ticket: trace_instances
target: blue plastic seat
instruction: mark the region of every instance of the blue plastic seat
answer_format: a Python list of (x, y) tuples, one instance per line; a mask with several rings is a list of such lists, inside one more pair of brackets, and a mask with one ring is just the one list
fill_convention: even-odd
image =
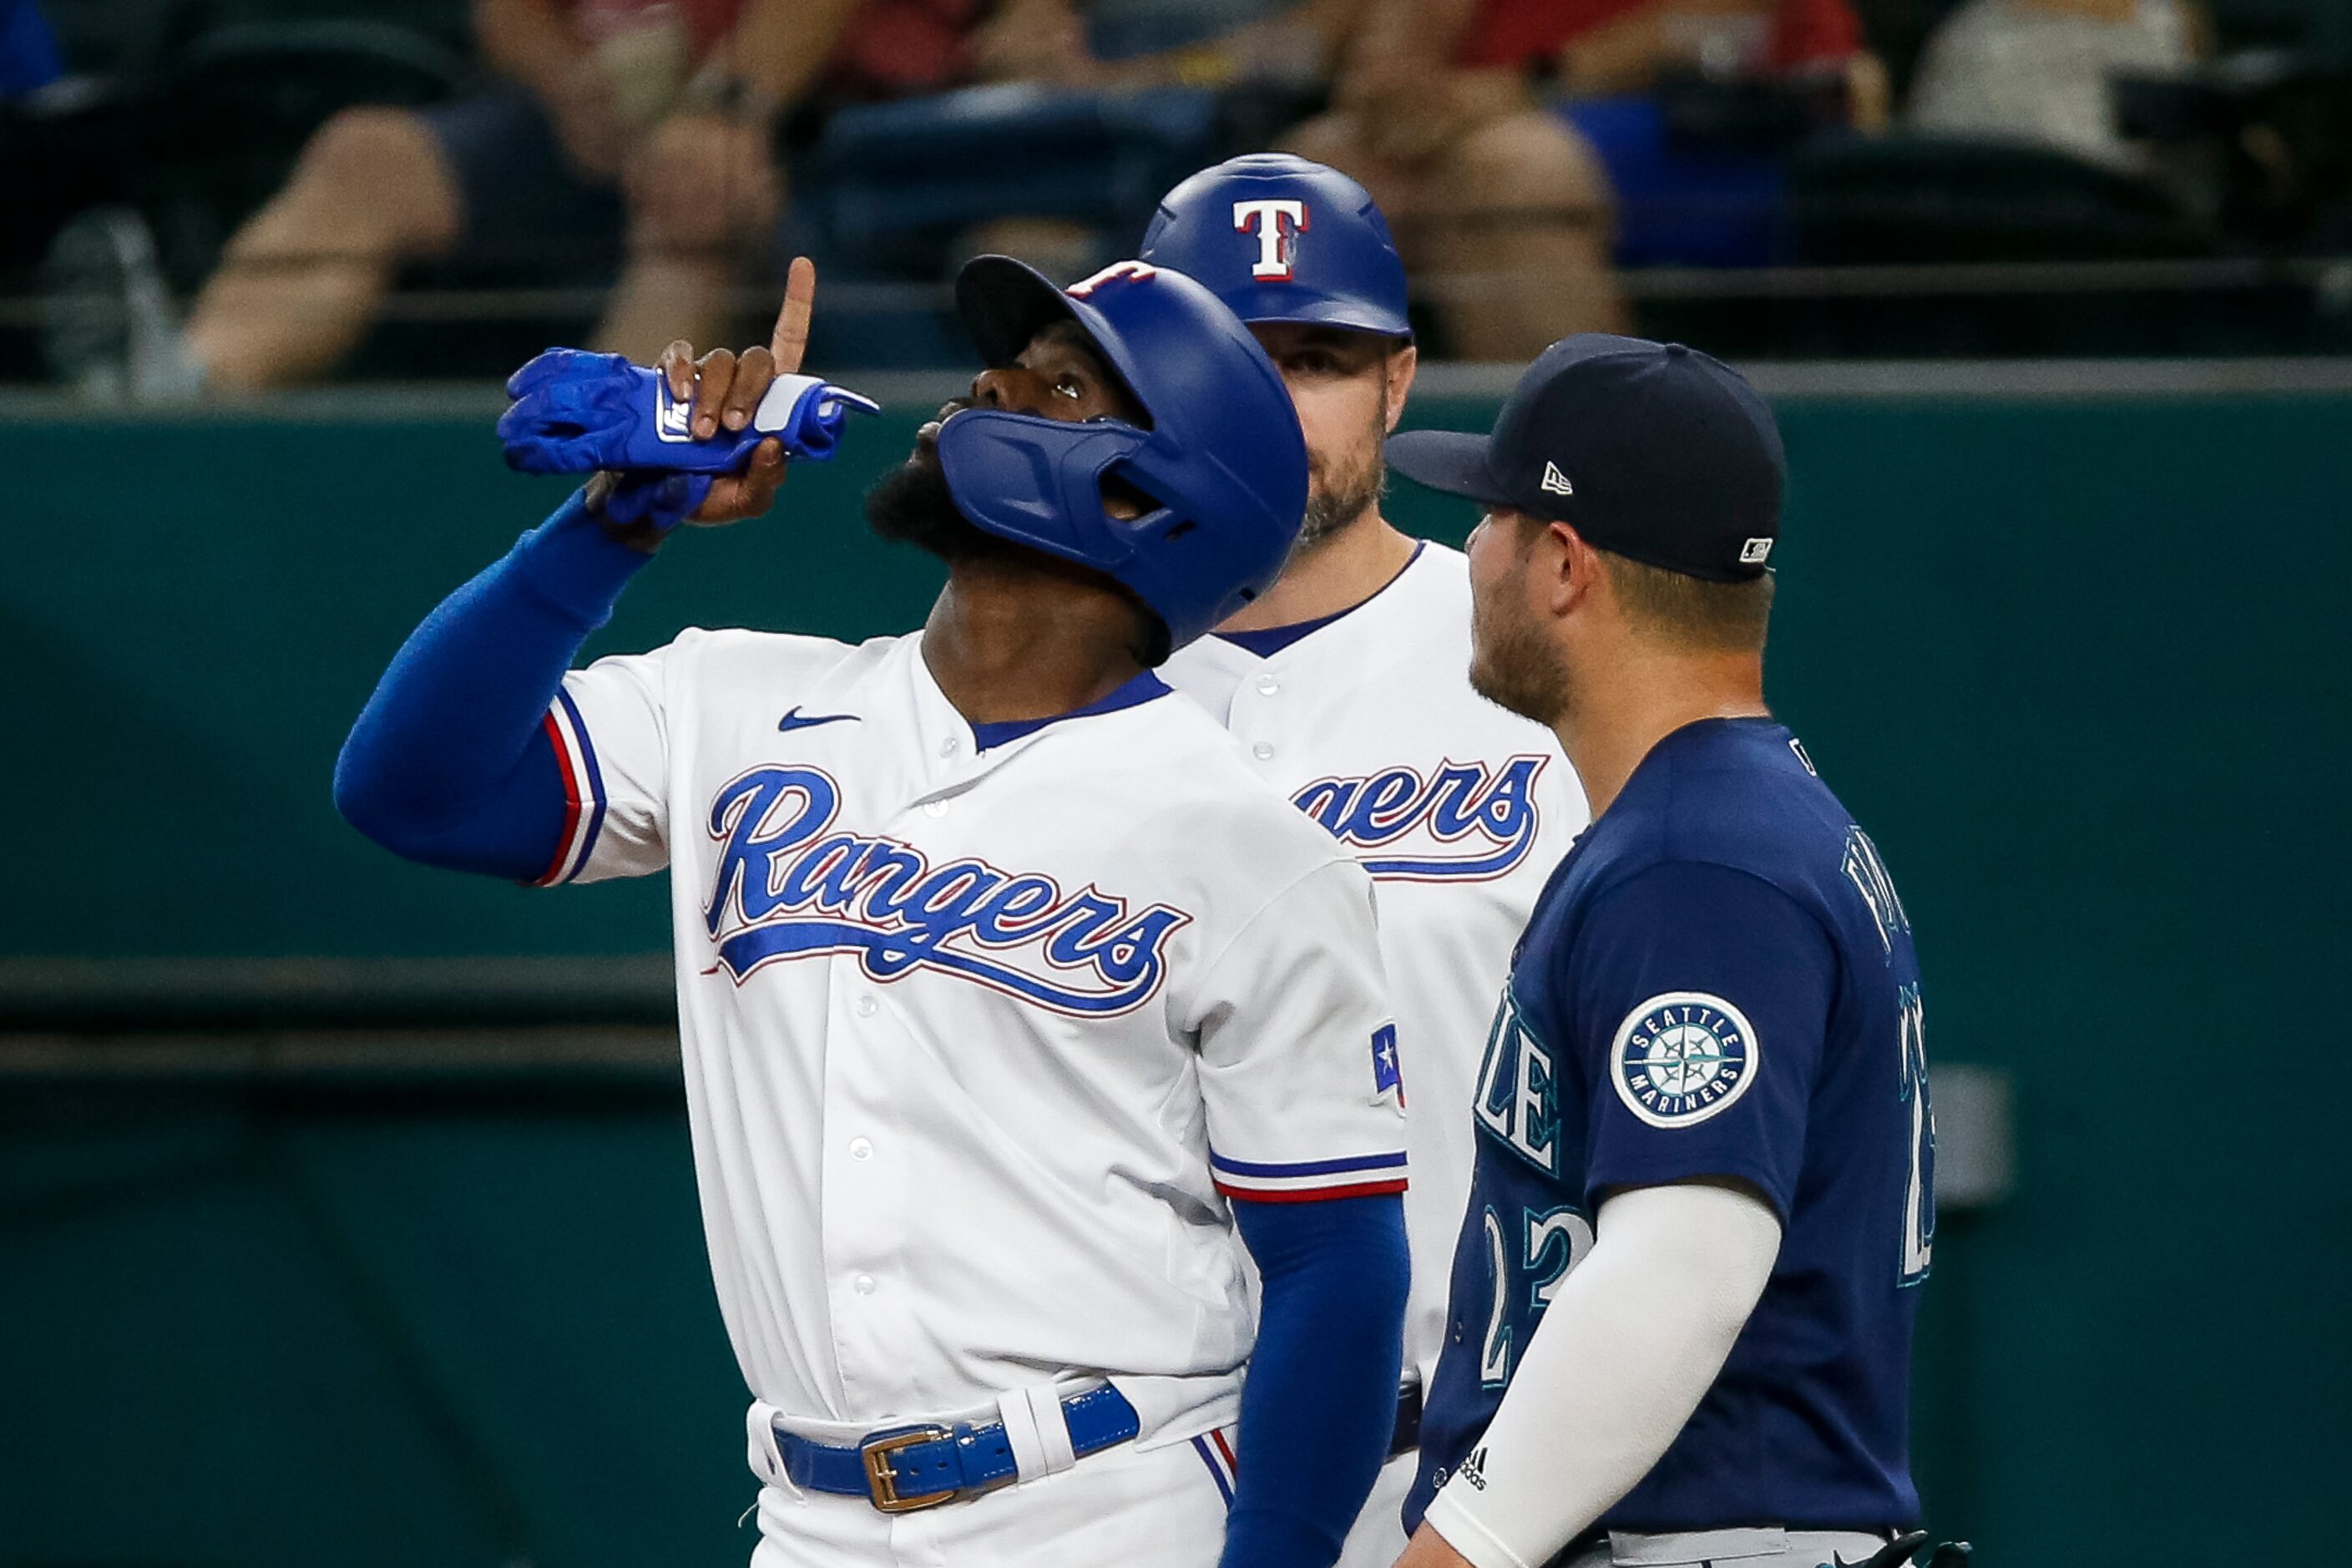
[(1780, 259), (1781, 201), (1786, 159), (1780, 152), (1683, 145), (1669, 137), (1664, 106), (1655, 96), (1639, 95), (1564, 100), (1556, 111), (1590, 143), (1604, 166), (1617, 197), (1619, 231), (1614, 258), (1622, 267), (1759, 268)]

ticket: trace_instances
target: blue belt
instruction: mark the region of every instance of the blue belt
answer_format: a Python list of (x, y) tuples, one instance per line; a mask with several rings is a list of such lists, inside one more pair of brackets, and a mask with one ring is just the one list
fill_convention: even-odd
[[(908, 1426), (877, 1431), (854, 1447), (830, 1446), (779, 1430), (773, 1436), (788, 1478), (803, 1489), (867, 1498), (879, 1511), (896, 1513), (930, 1508), (990, 1490), (1016, 1479), (1017, 1462), (1003, 1423)], [(1075, 1456), (1084, 1457), (1138, 1436), (1139, 1418), (1129, 1400), (1108, 1384), (1064, 1400), (1061, 1407)]]

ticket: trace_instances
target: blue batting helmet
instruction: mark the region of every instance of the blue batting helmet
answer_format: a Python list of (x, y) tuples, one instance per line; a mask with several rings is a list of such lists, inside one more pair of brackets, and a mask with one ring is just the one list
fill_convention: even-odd
[(1167, 194), (1145, 235), (1140, 258), (1181, 271), (1204, 283), (1245, 322), (1300, 322), (1359, 330), (1395, 337), (1410, 335), (1404, 268), (1382, 215), (1362, 185), (1332, 168), (1285, 153), (1240, 156), (1192, 175)]
[[(936, 444), (951, 496), (971, 523), (998, 537), (1099, 571), (1125, 585), (1162, 620), (1172, 649), (1197, 638), (1273, 584), (1300, 529), (1309, 485), (1307, 455), (1294, 405), (1277, 371), (1244, 325), (1207, 289), (1181, 274), (1130, 260), (1063, 291), (1036, 271), (1009, 258), (990, 255), (969, 261), (956, 281), (958, 310), (988, 366), (1009, 366), (1038, 331), (1059, 321), (1076, 321), (1146, 412), (1145, 426), (1104, 419), (1077, 423), (988, 408), (963, 409), (944, 421)], [(1149, 498), (1158, 505), (1132, 521), (1109, 516), (1102, 494), (1107, 478)]]

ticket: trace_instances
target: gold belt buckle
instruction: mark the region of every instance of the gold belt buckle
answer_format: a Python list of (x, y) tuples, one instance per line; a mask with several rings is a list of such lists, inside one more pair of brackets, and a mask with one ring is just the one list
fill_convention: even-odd
[(872, 1504), (884, 1513), (903, 1513), (934, 1507), (956, 1500), (961, 1489), (952, 1487), (938, 1491), (902, 1497), (898, 1490), (898, 1479), (892, 1461), (897, 1454), (914, 1446), (952, 1437), (950, 1429), (935, 1424), (875, 1435), (859, 1445)]

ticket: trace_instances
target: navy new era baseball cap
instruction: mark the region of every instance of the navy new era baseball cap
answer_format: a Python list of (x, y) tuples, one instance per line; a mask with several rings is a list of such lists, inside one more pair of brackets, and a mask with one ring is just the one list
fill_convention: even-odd
[(1772, 414), (1743, 377), (1717, 360), (1680, 344), (1588, 332), (1554, 342), (1523, 374), (1499, 413), (1490, 435), (1415, 430), (1391, 437), (1386, 449), (1389, 465), (1405, 477), (1437, 490), (1570, 523), (1593, 545), (1650, 564), (1710, 581), (1748, 581), (1765, 574), (1776, 541), (1786, 471), (1782, 447)]

